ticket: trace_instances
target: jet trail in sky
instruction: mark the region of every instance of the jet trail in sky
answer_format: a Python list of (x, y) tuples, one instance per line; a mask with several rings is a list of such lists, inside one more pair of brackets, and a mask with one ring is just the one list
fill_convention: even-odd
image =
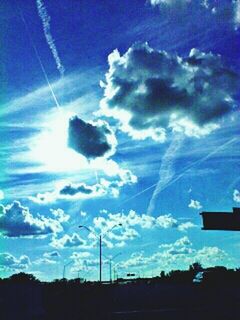
[[(207, 155), (196, 161), (192, 163), (183, 169), (182, 172), (173, 179), (168, 182), (170, 183), (165, 184), (165, 185), (161, 190), (159, 193), (160, 193), (168, 187), (172, 185), (172, 184), (176, 182), (184, 176), (189, 170), (198, 165), (204, 162), (216, 154), (220, 151), (224, 150), (227, 146), (239, 140), (236, 138), (234, 138), (229, 140), (228, 141), (211, 152)], [(158, 183), (154, 183), (154, 184), (150, 186), (139, 192), (133, 196), (127, 199), (121, 203), (121, 206), (126, 203), (132, 200), (151, 189), (157, 186)]]
[(53, 56), (56, 63), (57, 68), (60, 73), (61, 76), (63, 76), (65, 71), (64, 67), (61, 62), (54, 40), (51, 34), (50, 25), (50, 19), (51, 19), (44, 4), (42, 0), (36, 0), (36, 3), (38, 11), (39, 17), (41, 18), (44, 32), (45, 37), (48, 45), (51, 51)]
[(182, 135), (176, 135), (178, 136), (174, 137), (162, 159), (162, 160), (159, 172), (159, 180), (154, 191), (147, 210), (147, 214), (150, 215), (152, 214), (155, 208), (156, 203), (158, 195), (162, 190), (172, 179), (175, 173), (173, 169), (173, 164), (175, 156), (177, 152), (181, 146), (182, 145), (183, 137)]
[(29, 28), (25, 19), (21, 11), (19, 11), (20, 13), (21, 18), (24, 24), (32, 46), (35, 53), (37, 59), (39, 63), (45, 79), (50, 90), (52, 96), (57, 108), (60, 110), (60, 106), (58, 101), (51, 84), (49, 80), (48, 76), (45, 69), (38, 52), (36, 47), (31, 36), (31, 34)]

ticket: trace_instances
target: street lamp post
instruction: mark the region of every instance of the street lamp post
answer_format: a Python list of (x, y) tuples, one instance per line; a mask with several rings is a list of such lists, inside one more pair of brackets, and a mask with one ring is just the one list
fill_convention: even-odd
[(72, 261), (69, 262), (63, 266), (63, 280), (65, 278), (66, 268), (68, 266), (72, 263), (74, 262)]
[(122, 254), (121, 252), (117, 254), (112, 257), (108, 257), (104, 255), (104, 257), (108, 259), (109, 261), (109, 277), (111, 284), (112, 282), (112, 266), (113, 262), (118, 256)]
[(101, 284), (102, 280), (102, 236), (100, 233), (99, 238), (99, 269), (100, 267), (99, 272), (99, 279)]
[(115, 225), (106, 231), (105, 231), (103, 235), (102, 233), (98, 234), (96, 233), (88, 227), (84, 225), (79, 225), (79, 228), (83, 228), (87, 230), (90, 233), (94, 234), (97, 239), (98, 239), (99, 243), (99, 281), (101, 284), (102, 280), (102, 240), (104, 236), (114, 228), (118, 226), (120, 226), (123, 224), (117, 224)]

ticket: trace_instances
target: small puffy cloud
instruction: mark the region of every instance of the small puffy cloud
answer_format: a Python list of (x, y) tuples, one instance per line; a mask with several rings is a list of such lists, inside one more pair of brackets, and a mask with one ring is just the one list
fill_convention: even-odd
[(162, 245), (159, 246), (160, 249), (165, 249), (165, 254), (176, 255), (188, 255), (193, 253), (195, 251), (190, 247), (192, 247), (192, 243), (191, 242), (187, 236), (185, 236), (181, 238), (176, 240), (174, 243)]
[(40, 258), (34, 261), (33, 264), (38, 265), (52, 265), (57, 263), (55, 260), (43, 257), (44, 258)]
[(175, 246), (187, 246), (192, 245), (192, 244), (188, 237), (186, 236), (183, 237), (179, 239), (175, 242)]
[(0, 200), (3, 200), (4, 198), (4, 193), (1, 189), (0, 191)]
[(240, 203), (240, 194), (239, 190), (235, 189), (233, 193), (233, 200), (238, 203)]
[[(190, 8), (190, 10), (194, 9), (200, 10), (201, 8), (206, 10), (210, 12), (211, 14), (216, 15), (221, 19), (221, 23), (225, 19), (230, 20), (231, 24), (235, 27), (236, 31), (239, 27), (240, 23), (240, 0), (223, 0), (219, 1), (213, 0), (146, 0), (152, 7), (157, 7), (161, 10), (171, 8), (172, 10), (176, 9), (179, 10), (179, 8), (184, 9)], [(178, 14), (182, 14), (182, 11), (179, 11)]]
[(131, 254), (130, 258), (126, 260), (119, 263), (118, 266), (119, 269), (125, 269), (129, 270), (129, 268), (134, 268), (143, 267), (149, 265), (150, 260), (149, 257), (145, 257), (143, 252), (136, 252), (132, 254)]
[(92, 255), (91, 253), (86, 251), (81, 251), (83, 252), (73, 252), (70, 258), (71, 259), (78, 260), (88, 258)]
[(178, 230), (184, 232), (187, 230), (187, 229), (196, 227), (196, 225), (189, 221), (187, 221), (187, 222), (179, 224), (178, 226)]
[[(73, 253), (70, 258), (73, 262), (73, 265), (71, 269), (72, 272), (86, 271), (92, 270), (96, 268), (99, 264), (99, 260), (95, 258), (93, 258), (91, 253), (86, 251), (81, 251), (83, 252), (73, 252)], [(103, 259), (102, 263), (106, 262)]]
[(171, 214), (167, 214), (169, 215), (163, 215), (156, 218), (156, 222), (158, 226), (165, 229), (172, 228), (176, 228), (178, 225), (178, 223), (176, 219), (171, 216)]
[(55, 248), (61, 249), (65, 248), (82, 247), (86, 247), (86, 240), (82, 239), (77, 233), (73, 233), (72, 235), (67, 235), (67, 234), (60, 238), (53, 237), (51, 242), (50, 245)]
[(101, 178), (98, 183), (92, 185), (88, 185), (85, 183), (81, 183), (75, 184), (69, 183), (63, 184), (56, 186), (56, 190), (51, 192), (39, 193), (35, 196), (30, 196), (29, 200), (39, 204), (44, 204), (53, 202), (59, 199), (69, 200), (73, 200), (86, 199), (100, 197), (118, 197), (121, 189), (123, 187), (126, 185), (131, 185), (137, 183), (137, 177), (129, 170), (120, 169), (118, 174), (118, 178), (109, 180)]
[(191, 0), (149, 0), (149, 3), (153, 6), (158, 6), (165, 5), (169, 6), (176, 5), (187, 4), (191, 2)]
[(197, 261), (204, 265), (214, 265), (215, 263), (219, 263), (219, 261), (224, 261), (227, 257), (227, 256), (226, 252), (221, 249), (217, 247), (203, 247), (203, 248), (197, 251), (195, 257), (195, 261)]
[(174, 243), (166, 244), (160, 244), (159, 247), (161, 249), (170, 249), (178, 247), (185, 247), (192, 246), (192, 243), (187, 236), (184, 236), (184, 237), (177, 239)]
[(165, 142), (168, 131), (182, 132), (186, 135), (198, 137), (208, 134), (213, 130), (219, 127), (219, 119), (231, 111), (233, 106), (233, 97), (237, 93), (238, 85), (237, 75), (225, 66), (220, 55), (202, 52), (196, 49), (192, 49), (187, 57), (183, 57), (152, 49), (147, 43), (143, 44), (138, 43), (130, 47), (126, 53), (121, 56), (117, 49), (109, 55), (109, 70), (106, 75), (106, 82), (101, 84), (104, 89), (104, 97), (101, 102), (101, 109), (100, 114), (117, 119), (120, 124), (120, 129), (136, 139), (144, 139), (148, 137), (161, 142)]
[(65, 213), (64, 210), (63, 210), (59, 208), (58, 209), (54, 210), (56, 209), (52, 209), (50, 210), (52, 214), (55, 218), (57, 218), (58, 221), (62, 223), (65, 222), (67, 222), (69, 220), (70, 216)]
[(114, 154), (116, 148), (117, 142), (115, 136), (113, 132), (110, 128), (107, 122), (100, 120), (93, 122), (86, 123), (81, 119), (75, 116), (69, 120), (68, 137), (68, 146), (88, 159), (94, 159), (98, 157), (108, 157)]
[(43, 255), (43, 257), (38, 259), (33, 262), (34, 264), (39, 265), (52, 265), (57, 263), (56, 259), (60, 258), (60, 255), (58, 251), (53, 251), (49, 252), (45, 252)]
[(240, 2), (239, 0), (235, 0), (234, 2), (233, 0), (234, 10), (234, 18), (235, 28), (238, 29), (240, 25)]
[(44, 258), (59, 258), (60, 256), (59, 252), (57, 251), (54, 251), (50, 252), (45, 252), (43, 255)]
[(14, 257), (12, 254), (8, 253), (0, 253), (0, 269), (9, 270), (18, 270), (27, 269), (31, 263), (29, 257), (25, 255), (23, 255), (18, 258)]
[(198, 210), (202, 208), (202, 206), (200, 202), (196, 200), (191, 199), (190, 203), (189, 203), (188, 207), (193, 209)]
[(61, 222), (56, 218), (47, 217), (38, 214), (36, 217), (33, 216), (28, 207), (23, 207), (19, 201), (15, 201), (11, 204), (6, 206), (0, 205), (0, 230), (3, 236), (10, 237), (15, 237), (38, 236), (43, 236), (48, 234), (61, 232), (63, 229)]

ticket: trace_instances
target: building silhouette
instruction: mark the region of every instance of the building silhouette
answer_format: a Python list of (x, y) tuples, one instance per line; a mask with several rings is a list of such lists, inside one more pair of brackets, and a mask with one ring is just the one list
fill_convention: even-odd
[(203, 222), (203, 230), (225, 230), (240, 231), (240, 208), (233, 208), (233, 212), (201, 212), (200, 215), (202, 216)]

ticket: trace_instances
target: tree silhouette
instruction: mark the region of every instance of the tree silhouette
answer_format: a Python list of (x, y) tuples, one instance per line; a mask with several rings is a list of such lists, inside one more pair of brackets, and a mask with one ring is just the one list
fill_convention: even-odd
[(11, 276), (9, 278), (10, 281), (17, 282), (25, 283), (26, 282), (37, 282), (39, 281), (34, 275), (25, 273), (23, 272), (19, 272), (21, 273), (14, 274)]
[(189, 266), (189, 271), (199, 272), (203, 270), (203, 268), (200, 262), (195, 262)]

